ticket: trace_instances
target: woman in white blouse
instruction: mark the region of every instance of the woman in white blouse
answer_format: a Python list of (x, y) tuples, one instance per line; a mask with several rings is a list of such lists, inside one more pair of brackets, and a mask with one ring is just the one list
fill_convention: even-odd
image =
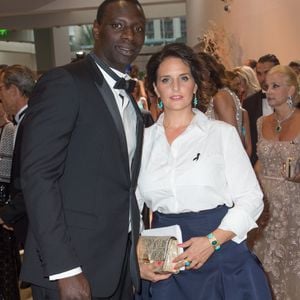
[(266, 300), (271, 298), (265, 275), (255, 256), (248, 251), (245, 241), (249, 230), (256, 227), (256, 221), (263, 209), (262, 194), (248, 158), (244, 150), (237, 132), (233, 126), (220, 121), (210, 120), (198, 110), (192, 108), (192, 103), (196, 104), (196, 95), (201, 89), (201, 77), (202, 66), (191, 48), (182, 44), (170, 44), (154, 55), (147, 64), (147, 74), (149, 82), (164, 105), (164, 112), (153, 126), (146, 129), (144, 142), (143, 155), (137, 195), (141, 208), (145, 202), (153, 212), (152, 227), (161, 227), (179, 224), (182, 230), (184, 243), (179, 246), (185, 250), (175, 261), (178, 269), (184, 266), (185, 270), (175, 274), (156, 274), (157, 263), (146, 264), (140, 263), (141, 276), (144, 280), (141, 299), (164, 300), (216, 300), (220, 299), (237, 300)]

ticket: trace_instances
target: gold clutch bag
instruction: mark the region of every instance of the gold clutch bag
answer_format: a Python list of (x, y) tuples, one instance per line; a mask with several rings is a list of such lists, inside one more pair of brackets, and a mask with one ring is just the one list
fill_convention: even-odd
[(157, 273), (178, 273), (180, 270), (174, 270), (175, 263), (173, 263), (174, 258), (180, 254), (178, 245), (178, 241), (175, 237), (169, 236), (140, 236), (137, 249), (138, 257), (139, 261), (143, 263), (151, 263), (157, 261), (163, 262), (163, 264), (158, 267)]

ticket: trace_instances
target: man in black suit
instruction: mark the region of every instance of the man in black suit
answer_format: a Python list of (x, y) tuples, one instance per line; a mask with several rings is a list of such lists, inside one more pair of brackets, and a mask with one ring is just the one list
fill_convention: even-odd
[(141, 114), (134, 100), (129, 96), (131, 84), (119, 78), (125, 76), (125, 69), (137, 56), (144, 42), (145, 18), (141, 5), (136, 0), (105, 0), (99, 7), (93, 27), (93, 33), (95, 41), (94, 51), (85, 58), (77, 62), (51, 70), (41, 77), (29, 102), (29, 106), (20, 128), (22, 132), (21, 167), (21, 182), (30, 225), (25, 246), (25, 255), (21, 273), (22, 280), (32, 283), (33, 299), (132, 299), (133, 290), (132, 283), (139, 291), (140, 280), (136, 254), (136, 245), (139, 233), (140, 220), (138, 207), (135, 197), (135, 191), (140, 164), (143, 129), (143, 122)]
[(256, 74), (262, 90), (261, 90), (245, 99), (243, 103), (243, 107), (248, 111), (249, 116), (251, 137), (252, 147), (252, 153), (250, 159), (253, 167), (257, 160), (256, 146), (258, 138), (257, 129), (256, 123), (258, 118), (263, 115), (267, 115), (273, 112), (271, 108), (268, 104), (265, 94), (267, 88), (265, 80), (268, 72), (273, 66), (280, 64), (278, 59), (275, 55), (271, 54), (267, 54), (261, 57), (260, 57), (257, 63), (256, 68)]
[(0, 84), (3, 83), (3, 87), (0, 94), (0, 100), (7, 115), (13, 116), (16, 126), (13, 158), (12, 163), (10, 190), (10, 200), (8, 204), (0, 210), (0, 224), (14, 228), (19, 246), (23, 247), (27, 229), (27, 220), (24, 200), (20, 184), (20, 164), (19, 157), (20, 147), (18, 130), (19, 125), (23, 118), (27, 107), (28, 100), (31, 94), (35, 84), (35, 74), (28, 67), (20, 65), (12, 65), (3, 70), (0, 75)]

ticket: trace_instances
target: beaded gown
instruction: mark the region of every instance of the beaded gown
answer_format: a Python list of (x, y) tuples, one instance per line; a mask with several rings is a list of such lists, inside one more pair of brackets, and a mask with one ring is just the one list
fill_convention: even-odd
[(262, 117), (257, 121), (258, 131), (258, 138), (257, 151), (259, 159), (262, 164), (263, 170), (259, 177), (260, 181), (265, 197), (265, 209), (259, 221), (259, 226), (254, 243), (254, 250), (261, 261), (268, 275), (274, 295), (274, 299), (279, 300), (300, 300), (300, 187), (300, 183), (291, 182), (284, 179), (281, 174), (282, 166), (285, 161), (290, 157), (300, 165), (300, 134), (292, 141), (272, 141), (264, 139), (262, 135)]

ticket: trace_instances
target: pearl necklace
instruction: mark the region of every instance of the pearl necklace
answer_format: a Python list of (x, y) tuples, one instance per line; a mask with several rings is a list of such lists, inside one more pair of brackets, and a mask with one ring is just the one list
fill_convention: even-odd
[(276, 114), (275, 112), (275, 117), (277, 124), (276, 128), (275, 126), (275, 131), (278, 133), (280, 133), (282, 129), (281, 123), (282, 123), (290, 118), (294, 112), (295, 112), (296, 108), (293, 108), (291, 112), (284, 118), (281, 120), (278, 119), (276, 115)]

